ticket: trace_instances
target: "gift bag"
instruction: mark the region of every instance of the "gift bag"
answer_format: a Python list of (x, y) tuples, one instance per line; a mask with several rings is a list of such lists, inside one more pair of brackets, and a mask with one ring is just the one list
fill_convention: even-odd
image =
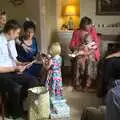
[(50, 112), (50, 108), (49, 95), (49, 91), (44, 87), (35, 87), (28, 90), (28, 119), (31, 120), (45, 120), (49, 118)]

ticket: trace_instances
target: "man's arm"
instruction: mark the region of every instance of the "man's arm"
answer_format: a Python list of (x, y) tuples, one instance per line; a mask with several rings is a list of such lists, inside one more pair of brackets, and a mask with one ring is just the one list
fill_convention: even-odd
[(0, 73), (5, 73), (14, 72), (18, 72), (22, 73), (26, 68), (26, 66), (15, 66), (13, 67), (0, 67)]
[(18, 69), (15, 67), (0, 67), (0, 73), (5, 73), (14, 72)]
[(120, 57), (120, 51), (118, 52), (117, 52), (107, 56), (106, 59), (109, 58), (116, 57)]

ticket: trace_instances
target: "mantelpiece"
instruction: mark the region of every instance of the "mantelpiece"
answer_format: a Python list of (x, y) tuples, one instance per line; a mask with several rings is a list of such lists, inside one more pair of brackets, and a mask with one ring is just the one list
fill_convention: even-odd
[(65, 66), (71, 66), (70, 57), (69, 59), (68, 53), (70, 53), (69, 45), (71, 40), (73, 31), (60, 31), (56, 32), (58, 33), (58, 38), (60, 42), (62, 49), (62, 54), (61, 54), (63, 58), (64, 67)]
[[(107, 53), (105, 52), (110, 52), (108, 53), (115, 51), (117, 48), (117, 50), (120, 49), (119, 46), (120, 48), (120, 35), (116, 35), (118, 34), (114, 35), (102, 35), (101, 38), (101, 43), (100, 47), (101, 51), (101, 56), (103, 56)], [(113, 48), (110, 48), (111, 47)]]
[[(64, 66), (71, 66), (70, 57), (69, 59), (68, 54), (70, 51), (69, 46), (72, 36), (73, 31), (58, 31), (57, 34), (58, 34), (58, 38), (61, 44), (62, 48), (62, 54), (61, 54), (63, 58), (64, 64)], [(116, 35), (112, 35), (106, 34), (105, 35), (103, 34), (102, 33), (101, 38), (100, 50), (101, 52), (101, 57), (103, 57), (106, 53), (107, 52), (109, 47), (113, 46), (113, 47), (117, 45), (119, 48), (120, 46), (120, 35), (114, 34)], [(113, 49), (112, 47), (111, 50)]]

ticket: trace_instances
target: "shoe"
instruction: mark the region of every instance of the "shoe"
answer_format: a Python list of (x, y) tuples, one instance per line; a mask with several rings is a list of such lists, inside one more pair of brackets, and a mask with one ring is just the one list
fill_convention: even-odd
[(10, 118), (5, 117), (4, 120), (12, 120), (14, 119)]
[(21, 117), (17, 118), (13, 120), (25, 120)]

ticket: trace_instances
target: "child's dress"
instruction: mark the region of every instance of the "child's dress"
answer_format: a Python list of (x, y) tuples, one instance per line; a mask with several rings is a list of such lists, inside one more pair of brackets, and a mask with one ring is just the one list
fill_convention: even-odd
[(52, 64), (50, 70), (49, 69), (47, 80), (46, 85), (48, 88), (51, 96), (61, 96), (62, 94), (62, 77), (61, 72), (62, 58), (58, 55), (57, 55), (53, 57), (52, 60)]

